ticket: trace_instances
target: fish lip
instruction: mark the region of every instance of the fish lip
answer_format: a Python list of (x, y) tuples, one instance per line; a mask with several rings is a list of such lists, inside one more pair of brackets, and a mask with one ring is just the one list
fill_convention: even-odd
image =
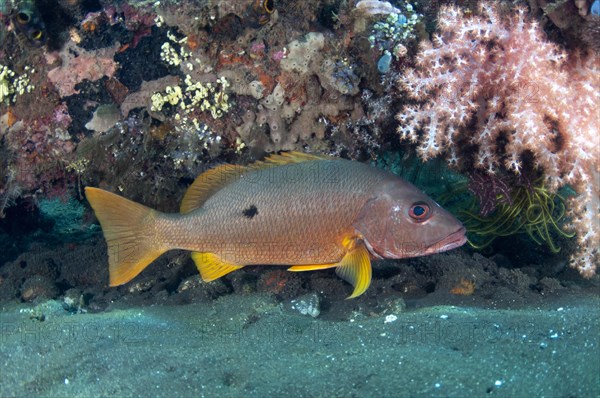
[(462, 225), (458, 230), (452, 233), (443, 239), (437, 242), (426, 250), (426, 254), (440, 253), (454, 249), (463, 245), (467, 242), (466, 232), (466, 228)]

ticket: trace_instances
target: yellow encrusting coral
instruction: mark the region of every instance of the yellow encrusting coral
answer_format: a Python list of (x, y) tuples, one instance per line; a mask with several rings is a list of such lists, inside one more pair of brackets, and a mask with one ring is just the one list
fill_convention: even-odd
[(197, 110), (201, 112), (209, 111), (214, 119), (220, 118), (230, 109), (229, 96), (227, 93), (228, 81), (223, 77), (218, 78), (214, 84), (210, 82), (206, 83), (192, 81), (191, 76), (187, 74), (183, 88), (179, 86), (167, 86), (164, 93), (154, 93), (151, 98), (151, 111), (156, 112), (160, 112), (165, 104), (169, 104), (173, 106), (179, 106), (185, 115)]
[[(167, 86), (164, 93), (154, 93), (151, 98), (151, 111), (160, 112), (167, 103), (173, 106), (179, 106), (184, 115), (197, 111), (203, 112), (208, 111), (215, 120), (221, 117), (230, 109), (228, 90), (230, 82), (223, 76), (218, 77), (215, 82), (195, 81), (191, 75), (187, 74), (181, 86)], [(201, 60), (192, 58), (192, 52), (186, 49), (187, 37), (179, 39), (169, 31), (166, 36), (170, 39), (161, 46), (161, 59), (166, 63), (173, 66), (180, 66), (183, 72), (184, 66), (191, 74), (194, 69), (194, 64), (201, 66)], [(182, 120), (183, 116), (179, 115), (175, 119)], [(179, 52), (173, 45), (179, 46)]]
[(30, 85), (29, 73), (35, 73), (35, 70), (26, 65), (23, 74), (18, 75), (11, 69), (7, 66), (0, 64), (0, 103), (7, 103), (5, 104), (15, 103), (16, 97), (30, 92), (35, 88), (31, 83)]

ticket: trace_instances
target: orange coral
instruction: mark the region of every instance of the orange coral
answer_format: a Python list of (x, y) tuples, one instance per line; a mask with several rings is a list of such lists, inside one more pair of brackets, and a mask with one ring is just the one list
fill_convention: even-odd
[(287, 271), (283, 270), (275, 270), (266, 272), (259, 278), (259, 288), (277, 294), (281, 293), (291, 277)]
[(190, 34), (187, 38), (187, 46), (188, 46), (190, 50), (194, 51), (195, 50), (199, 47), (199, 38), (198, 36), (194, 34)]
[(230, 50), (223, 50), (219, 53), (219, 57), (217, 63), (218, 67), (230, 66), (231, 65), (239, 66), (240, 64), (245, 65), (250, 65), (251, 61), (248, 57), (241, 53)]
[(473, 294), (475, 290), (475, 283), (474, 281), (463, 278), (461, 278), (458, 284), (449, 291), (453, 294), (458, 295), (469, 296)]
[(9, 109), (7, 113), (7, 119), (6, 124), (7, 122), (8, 127), (12, 127), (16, 122), (18, 120), (15, 114)]
[(97, 24), (96, 22), (92, 20), (88, 20), (88, 21), (83, 22), (81, 26), (86, 32), (93, 33), (95, 32), (97, 28)]
[(275, 80), (271, 74), (266, 71), (256, 68), (257, 79), (260, 81), (265, 89), (265, 92), (269, 93), (272, 92), (276, 84)]

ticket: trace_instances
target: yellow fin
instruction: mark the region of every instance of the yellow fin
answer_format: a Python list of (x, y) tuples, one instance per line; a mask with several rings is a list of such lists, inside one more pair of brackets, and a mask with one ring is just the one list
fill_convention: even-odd
[(225, 186), (239, 179), (245, 172), (265, 169), (282, 165), (302, 162), (314, 160), (329, 159), (328, 157), (298, 152), (285, 152), (278, 155), (274, 154), (266, 158), (262, 161), (255, 162), (247, 166), (226, 164), (218, 166), (199, 175), (186, 192), (182, 201), (180, 208), (180, 213), (188, 213), (202, 206), (206, 201), (210, 197)]
[(243, 265), (238, 265), (227, 263), (221, 260), (219, 256), (213, 253), (193, 252), (191, 255), (202, 277), (203, 281), (208, 282), (215, 280), (229, 273), (237, 270), (243, 267)]
[(148, 265), (168, 249), (160, 246), (155, 237), (147, 232), (152, 230), (157, 220), (157, 212), (147, 207), (124, 198), (120, 196), (98, 188), (86, 187), (85, 191), (86, 197), (91, 205), (101, 225), (108, 248), (109, 262), (109, 286), (115, 286), (125, 284), (135, 277)]
[(295, 272), (311, 271), (318, 270), (326, 269), (335, 267), (339, 264), (337, 263), (331, 263), (327, 264), (323, 264), (303, 265), (299, 265), (293, 266), (287, 269), (288, 271)]
[(369, 255), (368, 251), (363, 244), (359, 244), (347, 253), (338, 265), (336, 269), (336, 274), (340, 277), (354, 286), (354, 290), (352, 294), (348, 299), (357, 297), (364, 293), (370, 285), (372, 272)]
[(295, 163), (299, 163), (316, 160), (333, 159), (330, 157), (324, 156), (322, 155), (310, 154), (294, 151), (289, 152), (283, 152), (279, 154), (273, 154), (266, 158), (262, 161), (253, 163), (249, 167), (259, 166), (260, 169), (261, 164), (265, 164), (269, 167), (280, 165), (290, 164)]

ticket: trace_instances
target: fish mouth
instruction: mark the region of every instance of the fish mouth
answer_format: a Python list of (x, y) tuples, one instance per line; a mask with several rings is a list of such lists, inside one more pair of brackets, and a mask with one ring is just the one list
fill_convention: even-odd
[(447, 236), (447, 237), (437, 242), (426, 250), (426, 254), (431, 254), (443, 252), (448, 251), (461, 246), (465, 244), (467, 240), (466, 233), (466, 229), (463, 225), (461, 228)]

